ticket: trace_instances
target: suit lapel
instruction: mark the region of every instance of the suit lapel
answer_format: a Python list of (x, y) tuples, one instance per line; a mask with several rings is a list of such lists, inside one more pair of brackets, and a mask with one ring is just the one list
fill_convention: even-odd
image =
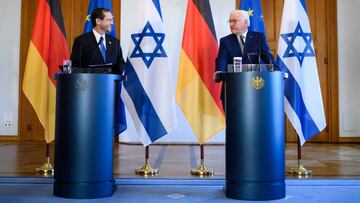
[(96, 47), (99, 51), (100, 52), (99, 48), (98, 48), (96, 39), (94, 34), (91, 30), (90, 38), (89, 43), (90, 41), (91, 50), (96, 50)]
[(111, 61), (110, 59), (111, 59), (110, 53), (113, 53), (112, 48), (113, 50), (113, 42), (111, 41), (109, 36), (107, 34), (106, 37), (106, 62), (104, 63), (107, 63)]

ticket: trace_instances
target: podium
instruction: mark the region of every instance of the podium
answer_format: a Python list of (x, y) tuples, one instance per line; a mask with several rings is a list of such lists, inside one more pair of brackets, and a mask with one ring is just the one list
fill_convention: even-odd
[(249, 200), (268, 200), (279, 199), (285, 197), (285, 162), (284, 139), (284, 77), (283, 73), (278, 71), (272, 72), (265, 71), (263, 72), (250, 72), (224, 73), (225, 99), (226, 123), (226, 181), (224, 190), (227, 197), (236, 199)]
[(116, 83), (121, 81), (121, 75), (107, 74), (90, 74), (86, 73), (66, 74), (61, 74), (54, 75), (57, 82), (56, 95), (55, 147), (54, 174), (54, 195), (67, 198), (97, 198), (111, 196), (116, 188), (114, 184), (113, 173), (113, 130)]

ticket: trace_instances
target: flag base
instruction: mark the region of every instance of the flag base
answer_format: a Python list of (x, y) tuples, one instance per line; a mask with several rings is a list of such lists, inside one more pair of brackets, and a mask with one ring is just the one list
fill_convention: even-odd
[(193, 175), (200, 176), (213, 176), (214, 174), (214, 170), (210, 168), (207, 167), (206, 168), (202, 162), (197, 168), (191, 170), (191, 174)]
[(37, 173), (43, 174), (45, 176), (52, 176), (54, 173), (54, 169), (51, 163), (50, 162), (50, 158), (48, 158), (46, 163), (45, 163), (39, 168), (37, 168), (35, 169)]
[(308, 176), (312, 175), (312, 171), (311, 170), (307, 170), (307, 169), (302, 166), (304, 165), (298, 165), (297, 167), (291, 168), (288, 169), (287, 172), (289, 174), (301, 176)]
[(157, 175), (159, 172), (160, 171), (156, 168), (152, 168), (150, 164), (146, 163), (145, 162), (144, 166), (143, 166), (139, 168), (135, 169), (135, 173), (141, 175), (147, 176), (148, 175)]

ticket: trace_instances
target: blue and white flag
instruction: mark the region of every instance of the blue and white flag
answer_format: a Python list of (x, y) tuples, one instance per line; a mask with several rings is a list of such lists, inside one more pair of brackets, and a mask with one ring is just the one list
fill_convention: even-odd
[(168, 54), (165, 47), (167, 36), (163, 28), (163, 22), (160, 4), (159, 0), (142, 0), (137, 3), (138, 15), (133, 24), (133, 29), (129, 46), (125, 71), (128, 80), (124, 82), (125, 91), (123, 91), (122, 97), (135, 125), (141, 140), (145, 147), (173, 130), (177, 125), (175, 110), (175, 90), (173, 87), (170, 69), (168, 59)]
[(241, 10), (243, 10), (247, 11), (250, 19), (250, 22), (249, 31), (253, 31), (265, 33), (264, 19), (262, 14), (262, 10), (260, 0), (241, 0), (240, 7)]
[(303, 144), (312, 137), (318, 134), (325, 128), (326, 124), (322, 98), (313, 43), (312, 36), (305, 3), (305, 0), (285, 0), (279, 39), (278, 49), (277, 64), (282, 71), (288, 73), (289, 77), (286, 82), (285, 89), (285, 111), (289, 119), (299, 136), (301, 144)]
[[(124, 104), (121, 98), (122, 83), (116, 83), (117, 87), (116, 86), (115, 103), (115, 109), (114, 130), (114, 135), (116, 136), (120, 133), (121, 133), (127, 129), (125, 110)], [(90, 17), (94, 9), (99, 8), (106, 8), (110, 10), (112, 13), (112, 5), (111, 0), (90, 0), (89, 4), (88, 11), (84, 28), (84, 33), (90, 32), (93, 28)], [(115, 37), (116, 37), (116, 31), (115, 26), (116, 25), (112, 24), (112, 29), (110, 33), (107, 33)]]
[[(90, 17), (92, 12), (95, 8), (106, 8), (110, 10), (112, 13), (112, 5), (111, 0), (90, 0), (89, 4), (88, 11), (87, 15), (84, 29), (84, 33), (90, 32), (93, 28)], [(115, 37), (116, 37), (116, 33), (115, 24), (113, 24), (112, 27), (112, 29), (110, 33), (107, 34), (109, 34)]]

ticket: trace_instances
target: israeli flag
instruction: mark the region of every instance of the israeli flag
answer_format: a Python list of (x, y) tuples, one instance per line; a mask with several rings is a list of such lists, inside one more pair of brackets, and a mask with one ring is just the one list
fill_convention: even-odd
[(163, 28), (163, 23), (161, 10), (159, 0), (143, 0), (138, 2), (138, 19), (135, 19), (128, 52), (125, 73), (128, 79), (124, 83), (125, 90), (122, 95), (123, 100), (132, 118), (137, 131), (144, 146), (148, 145), (175, 129), (177, 125), (175, 110), (175, 90), (171, 82), (172, 81), (167, 52), (165, 47), (167, 36)]
[(285, 0), (279, 39), (278, 49), (277, 64), (283, 72), (287, 72), (289, 76), (285, 86), (285, 111), (289, 119), (299, 136), (302, 145), (308, 140), (322, 131), (325, 127), (326, 123), (317, 68), (312, 36), (305, 3), (305, 0)]

